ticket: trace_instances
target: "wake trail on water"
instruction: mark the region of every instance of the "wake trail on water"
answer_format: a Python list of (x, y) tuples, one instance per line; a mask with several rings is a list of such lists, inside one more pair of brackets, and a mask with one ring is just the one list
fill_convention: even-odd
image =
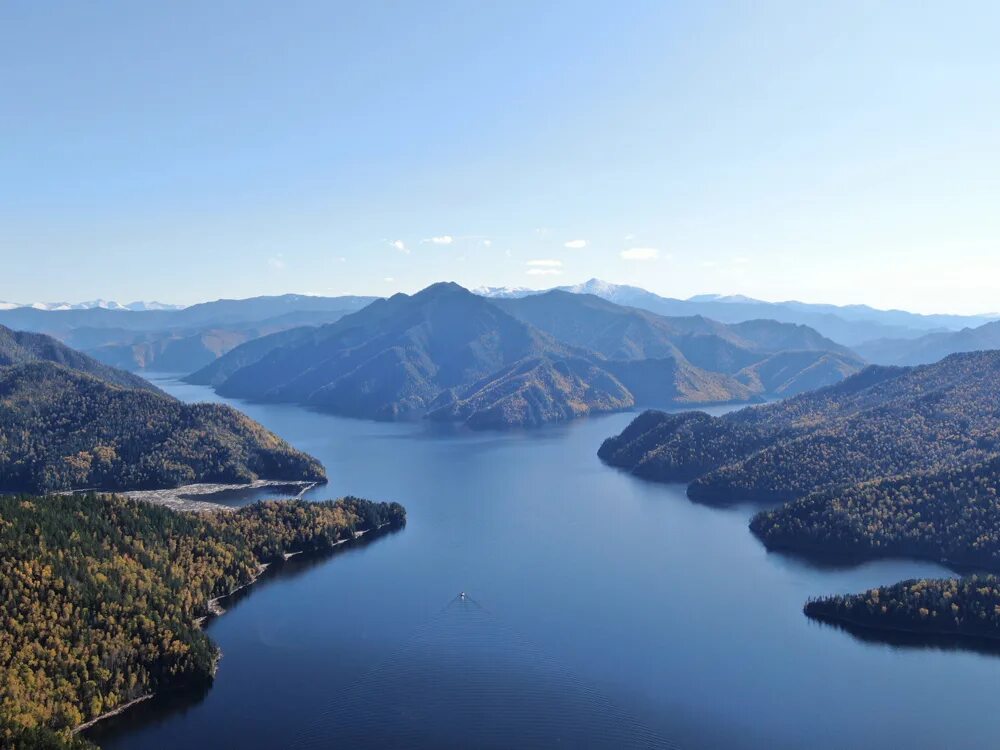
[(295, 736), (294, 748), (358, 747), (454, 748), (546, 748), (556, 746), (572, 748), (661, 748), (673, 750), (679, 747), (646, 726), (510, 628), (484, 606), (469, 598), (457, 597), (372, 668), (348, 690), (331, 696), (310, 722)]

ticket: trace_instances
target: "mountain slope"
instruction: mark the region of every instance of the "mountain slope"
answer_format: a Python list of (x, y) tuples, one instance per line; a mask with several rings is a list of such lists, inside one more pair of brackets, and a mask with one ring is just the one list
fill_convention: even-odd
[(938, 332), (912, 339), (884, 339), (868, 342), (856, 348), (870, 361), (881, 364), (906, 365), (930, 364), (952, 354), (966, 352), (1000, 349), (1000, 321), (990, 323), (974, 328), (967, 328), (957, 331)]
[(331, 325), (302, 331), (289, 331), (242, 345), (189, 379), (214, 384), (223, 395), (306, 404), (345, 415), (381, 419), (398, 419), (430, 414), (436, 419), (461, 420), (473, 426), (525, 425), (566, 418), (590, 412), (626, 408), (636, 403), (634, 389), (646, 397), (659, 393), (662, 397), (645, 403), (665, 403), (676, 398), (700, 403), (708, 393), (722, 401), (748, 397), (748, 389), (734, 380), (698, 370), (668, 347), (661, 350), (660, 364), (637, 368), (561, 341), (455, 284), (436, 284), (413, 296), (399, 295), (380, 301)]
[(105, 365), (84, 354), (68, 347), (48, 336), (40, 334), (16, 331), (0, 326), (0, 367), (21, 365), (38, 362), (49, 362), (63, 365), (70, 369), (91, 375), (104, 381), (125, 387), (158, 392), (160, 391), (143, 378)]
[(555, 290), (546, 293), (515, 299), (496, 299), (493, 303), (518, 318), (543, 330), (561, 341), (598, 352), (611, 359), (630, 360), (670, 357), (683, 360), (703, 370), (734, 375), (746, 386), (749, 394), (790, 395), (812, 387), (834, 383), (861, 369), (863, 363), (854, 353), (805, 326), (759, 320), (727, 325), (698, 316), (668, 318), (635, 308), (622, 306), (589, 294), (578, 294)]
[(744, 500), (792, 500), (819, 490), (891, 476), (983, 461), (1000, 447), (1000, 352), (955, 355), (935, 365), (907, 369), (872, 367), (836, 385), (771, 405), (751, 408), (717, 418), (695, 415), (644, 414), (620, 435), (605, 442), (599, 455), (606, 461), (651, 478), (667, 481), (691, 481), (690, 496), (719, 503)]
[(164, 488), (194, 482), (246, 482), (259, 479), (322, 480), (326, 474), (316, 460), (296, 450), (257, 423), (230, 407), (212, 404), (187, 405), (160, 392), (122, 387), (50, 362), (38, 362), (0, 369), (0, 490), (42, 492), (80, 488), (94, 488), (118, 490)]

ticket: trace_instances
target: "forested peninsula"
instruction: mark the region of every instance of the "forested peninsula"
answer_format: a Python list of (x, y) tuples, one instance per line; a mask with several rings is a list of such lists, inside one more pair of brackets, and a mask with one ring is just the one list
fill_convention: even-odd
[(271, 500), (237, 509), (191, 515), (117, 496), (93, 494), (54, 496), (0, 496), (0, 546), (6, 554), (0, 573), (0, 746), (17, 749), (89, 747), (72, 729), (148, 694), (212, 681), (219, 651), (200, 628), (200, 619), (209, 614), (209, 602), (253, 582), (267, 564), (284, 559), (284, 552), (323, 552), (365, 533), (405, 524), (405, 509), (397, 503), (377, 503), (353, 497), (319, 503)]
[[(754, 516), (749, 527), (769, 549), (792, 551), (810, 557), (852, 562), (895, 556), (932, 560), (959, 570), (1000, 570), (1000, 351), (952, 355), (934, 365), (906, 368), (872, 367), (833, 386), (770, 405), (745, 409), (717, 418), (700, 413), (673, 414), (646, 412), (601, 446), (600, 457), (607, 462), (653, 480), (690, 482), (687, 493), (695, 500), (717, 503), (756, 501), (777, 505)], [(994, 578), (972, 578), (906, 582), (861, 594), (820, 599), (806, 605), (807, 615), (879, 629), (1000, 638), (1000, 618)]]

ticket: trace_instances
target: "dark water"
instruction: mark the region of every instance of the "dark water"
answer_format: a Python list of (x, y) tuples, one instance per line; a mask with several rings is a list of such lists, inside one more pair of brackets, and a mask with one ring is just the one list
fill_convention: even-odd
[[(294, 561), (264, 581), (208, 627), (224, 653), (216, 683), (203, 696), (179, 696), (127, 715), (93, 735), (105, 748), (226, 747), (254, 748), (399, 747), (980, 748), (1000, 746), (1000, 658), (975, 651), (884, 645), (806, 620), (800, 608), (809, 595), (855, 591), (909, 577), (944, 575), (937, 565), (890, 560), (847, 569), (820, 567), (766, 552), (746, 529), (753, 508), (718, 509), (692, 504), (679, 486), (650, 485), (602, 465), (594, 455), (603, 438), (620, 430), (631, 418), (627, 413), (517, 434), (455, 434), (418, 424), (391, 425), (336, 418), (293, 407), (238, 403), (238, 407), (325, 463), (332, 482), (312, 497), (348, 494), (404, 502), (410, 515), (406, 529), (328, 559)], [(208, 389), (161, 381), (166, 388), (186, 400), (218, 400)]]

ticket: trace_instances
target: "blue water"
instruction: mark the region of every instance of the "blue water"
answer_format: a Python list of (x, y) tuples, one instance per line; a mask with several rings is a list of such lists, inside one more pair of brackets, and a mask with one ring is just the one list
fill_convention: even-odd
[[(215, 684), (202, 696), (183, 695), (135, 710), (92, 735), (104, 748), (233, 747), (244, 748), (417, 747), (951, 748), (979, 748), (1000, 746), (1000, 659), (971, 651), (893, 646), (860, 640), (842, 630), (808, 621), (800, 610), (808, 596), (858, 590), (911, 577), (947, 575), (940, 566), (909, 561), (884, 561), (851, 568), (827, 568), (766, 552), (746, 529), (753, 507), (719, 509), (691, 503), (680, 486), (649, 484), (601, 464), (595, 453), (604, 437), (620, 431), (634, 415), (617, 414), (534, 431), (504, 434), (466, 433), (418, 424), (385, 424), (338, 418), (291, 406), (232, 403), (326, 465), (331, 484), (310, 494), (313, 499), (349, 494), (402, 502), (409, 511), (405, 530), (322, 560), (294, 561), (263, 581), (208, 627), (224, 654)], [(207, 389), (161, 379), (157, 384), (185, 400), (221, 400)]]

